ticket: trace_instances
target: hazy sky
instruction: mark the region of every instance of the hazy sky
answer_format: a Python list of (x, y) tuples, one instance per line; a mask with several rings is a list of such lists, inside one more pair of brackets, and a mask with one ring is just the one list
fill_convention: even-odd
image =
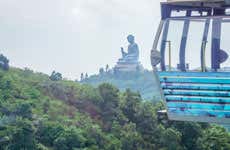
[(126, 36), (129, 34), (135, 35), (136, 41), (139, 45), (140, 49), (140, 59), (145, 68), (151, 68), (149, 57), (150, 51), (154, 37), (160, 18), (160, 13), (159, 0), (0, 0), (0, 44), (0, 52), (6, 55), (10, 60), (10, 65), (22, 68), (28, 67), (36, 71), (42, 72), (50, 74), (54, 70), (61, 72), (64, 77), (74, 79), (79, 78), (81, 72), (92, 74), (97, 73), (99, 68), (108, 64), (112, 67), (120, 56), (120, 46), (127, 48)]

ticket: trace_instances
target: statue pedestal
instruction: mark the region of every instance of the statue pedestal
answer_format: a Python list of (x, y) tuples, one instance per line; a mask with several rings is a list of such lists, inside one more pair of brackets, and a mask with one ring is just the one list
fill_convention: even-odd
[(143, 70), (143, 67), (139, 61), (132, 59), (128, 60), (130, 59), (119, 59), (115, 67), (114, 66), (114, 71), (117, 72), (139, 72)]

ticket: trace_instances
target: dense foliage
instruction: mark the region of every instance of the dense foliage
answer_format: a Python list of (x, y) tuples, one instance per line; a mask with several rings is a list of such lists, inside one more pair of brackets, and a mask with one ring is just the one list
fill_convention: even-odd
[(0, 68), (2, 68), (4, 70), (8, 70), (9, 68), (9, 61), (4, 55), (0, 54)]
[(39, 73), (35, 73), (28, 69), (23, 70), (12, 68), (8, 71), (0, 70), (0, 149), (3, 150), (90, 150), (150, 150), (154, 149), (163, 150), (226, 150), (230, 149), (230, 134), (221, 126), (184, 122), (162, 122), (158, 120), (156, 112), (164, 107), (161, 103), (154, 104), (154, 103), (143, 101), (139, 93), (135, 93), (128, 89), (123, 92), (121, 92), (115, 87), (110, 84), (102, 84), (95, 88), (88, 85), (81, 85), (75, 82), (62, 80), (56, 81), (50, 80), (49, 76)]
[(104, 71), (103, 67), (99, 69), (99, 74), (90, 76), (88, 78), (82, 79), (81, 78), (81, 83), (84, 83), (92, 85), (96, 87), (101, 84), (105, 82), (108, 83), (110, 83), (116, 86), (119, 90), (124, 91), (128, 88), (132, 90), (132, 91), (139, 92), (141, 95), (143, 99), (148, 100), (154, 101), (158, 100), (159, 94), (156, 88), (156, 81), (154, 81), (153, 74), (151, 71), (146, 70), (142, 72), (130, 72), (124, 73), (126, 72), (121, 72), (118, 74), (113, 73), (110, 69), (110, 71)]
[(55, 81), (63, 80), (62, 79), (62, 74), (58, 72), (55, 71), (54, 70), (50, 76), (50, 80)]

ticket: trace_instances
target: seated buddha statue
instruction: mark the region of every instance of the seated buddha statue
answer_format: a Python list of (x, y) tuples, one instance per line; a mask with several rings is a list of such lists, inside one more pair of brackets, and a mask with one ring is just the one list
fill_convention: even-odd
[(127, 39), (129, 43), (128, 49), (127, 52), (125, 52), (123, 47), (121, 47), (122, 59), (121, 57), (120, 61), (127, 62), (138, 62), (139, 56), (139, 50), (138, 46), (135, 42), (135, 39), (133, 35), (129, 35), (127, 38)]

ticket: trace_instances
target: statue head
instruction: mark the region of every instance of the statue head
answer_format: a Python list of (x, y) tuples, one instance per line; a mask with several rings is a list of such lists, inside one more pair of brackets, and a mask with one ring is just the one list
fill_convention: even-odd
[(128, 35), (127, 39), (129, 43), (134, 43), (134, 36), (132, 35)]

